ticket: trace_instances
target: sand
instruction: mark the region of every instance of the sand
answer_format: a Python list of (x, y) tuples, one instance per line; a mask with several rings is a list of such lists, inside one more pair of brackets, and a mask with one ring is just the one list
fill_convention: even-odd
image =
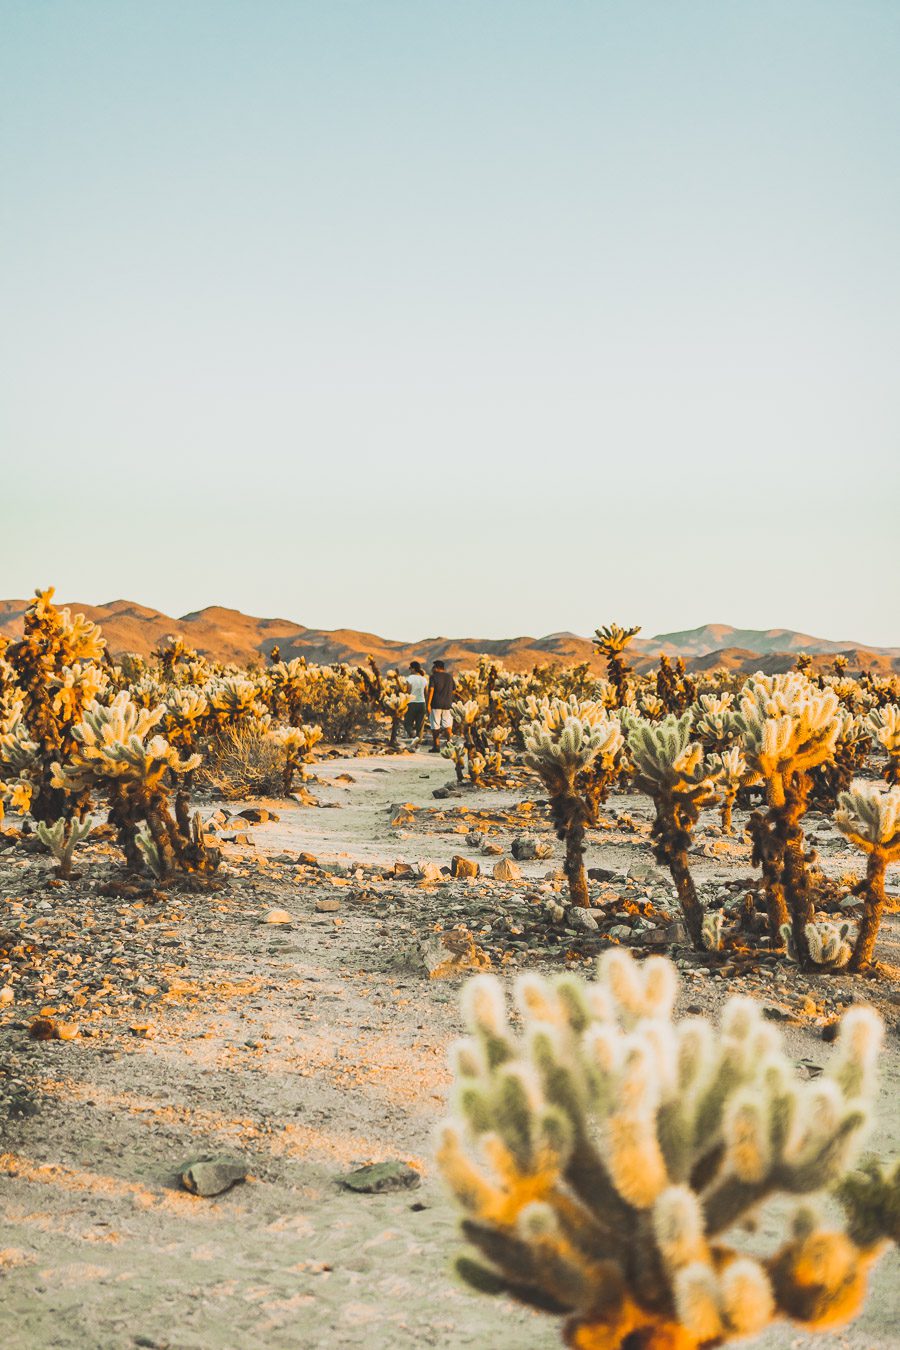
[[(319, 810), (274, 803), (281, 820), (254, 828), (255, 851), (228, 850), (230, 878), (222, 894), (181, 896), (173, 923), (183, 942), (182, 977), (143, 1019), (111, 1013), (92, 1038), (35, 1044), (21, 1028), (4, 1030), (5, 1052), (38, 1091), (39, 1113), (5, 1124), (0, 1172), (0, 1323), (8, 1350), (157, 1348), (223, 1350), (366, 1346), (371, 1350), (427, 1346), (531, 1350), (560, 1344), (554, 1321), (464, 1290), (450, 1275), (458, 1216), (434, 1172), (432, 1141), (448, 1092), (447, 1044), (459, 1031), (458, 980), (430, 982), (408, 954), (422, 920), (411, 903), (373, 912), (346, 899), (337, 914), (316, 912), (316, 898), (344, 895), (340, 878), (298, 882), (287, 866), (265, 861), (301, 848), (338, 862), (446, 861), (460, 847), (455, 818), (408, 830), (391, 828), (389, 805), (405, 801), (433, 809), (432, 788), (449, 780), (445, 761), (420, 755), (330, 761), (317, 769), (316, 795), (341, 807)], [(900, 1305), (897, 1256), (892, 1253), (877, 1267), (865, 1315), (830, 1341), (781, 1325), (753, 1343), (770, 1350), (830, 1344), (850, 1350), (886, 1350), (897, 1345)], [(214, 1200), (190, 1196), (176, 1182), (179, 1164), (207, 1152), (233, 1154), (247, 1161), (249, 1180)], [(364, 1197), (343, 1190), (336, 1179), (354, 1165), (387, 1158), (405, 1159), (422, 1172), (418, 1191)], [(874, 1144), (897, 1153), (898, 1039), (892, 1030), (883, 1059), (881, 1116)], [(829, 1052), (812, 1022), (785, 1027), (795, 1059), (823, 1064)], [(588, 863), (647, 859), (646, 844), (611, 845), (598, 833)], [(722, 981), (696, 978), (687, 982), (684, 999), (715, 1009), (729, 992)], [(276, 904), (295, 916), (289, 928), (267, 927), (260, 919)], [(758, 1237), (771, 1246), (779, 1227), (767, 1212)], [(705, 864), (723, 874), (746, 861), (724, 858)], [(0, 859), (5, 895), (18, 884)], [(493, 807), (508, 799), (482, 793)], [(507, 848), (513, 830), (496, 833)], [(548, 863), (525, 865), (540, 876)]]

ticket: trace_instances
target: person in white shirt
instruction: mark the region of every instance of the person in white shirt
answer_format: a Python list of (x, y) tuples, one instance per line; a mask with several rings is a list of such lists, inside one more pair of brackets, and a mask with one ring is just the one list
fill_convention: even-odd
[(426, 713), (426, 693), (428, 681), (424, 670), (420, 663), (414, 660), (410, 663), (409, 672), (405, 678), (407, 686), (412, 696), (404, 718), (404, 725), (407, 736), (420, 745)]

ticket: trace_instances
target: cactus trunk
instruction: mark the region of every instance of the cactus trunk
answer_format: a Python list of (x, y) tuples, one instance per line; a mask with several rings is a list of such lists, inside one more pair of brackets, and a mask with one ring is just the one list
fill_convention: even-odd
[(866, 968), (871, 963), (886, 898), (884, 886), (887, 861), (883, 851), (875, 850), (869, 854), (864, 893), (864, 912), (860, 924), (856, 942), (848, 967), (850, 971), (857, 972)]
[(704, 911), (698, 898), (688, 864), (686, 850), (673, 850), (667, 854), (667, 861), (678, 895), (683, 915), (693, 947), (698, 951), (704, 950), (701, 935)]
[(584, 865), (584, 846), (585, 830), (582, 821), (577, 816), (570, 821), (566, 834), (564, 866), (572, 904), (577, 907), (588, 908), (590, 904), (586, 873)]

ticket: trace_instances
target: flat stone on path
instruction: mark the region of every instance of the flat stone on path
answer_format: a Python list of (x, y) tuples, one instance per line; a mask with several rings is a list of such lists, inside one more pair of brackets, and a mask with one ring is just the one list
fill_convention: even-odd
[(344, 1188), (360, 1193), (374, 1194), (418, 1188), (421, 1182), (420, 1174), (406, 1163), (395, 1159), (383, 1162), (366, 1165), (340, 1178), (341, 1184)]
[(248, 1173), (246, 1167), (235, 1159), (224, 1156), (203, 1157), (179, 1168), (179, 1175), (182, 1186), (191, 1193), (201, 1197), (211, 1197), (222, 1193), (238, 1182), (243, 1181)]

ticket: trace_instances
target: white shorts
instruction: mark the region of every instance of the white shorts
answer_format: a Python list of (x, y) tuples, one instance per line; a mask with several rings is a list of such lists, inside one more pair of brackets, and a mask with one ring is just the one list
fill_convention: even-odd
[(443, 728), (448, 730), (452, 730), (453, 724), (452, 709), (440, 709), (432, 708), (429, 714), (429, 718), (430, 726), (433, 731), (437, 731)]

